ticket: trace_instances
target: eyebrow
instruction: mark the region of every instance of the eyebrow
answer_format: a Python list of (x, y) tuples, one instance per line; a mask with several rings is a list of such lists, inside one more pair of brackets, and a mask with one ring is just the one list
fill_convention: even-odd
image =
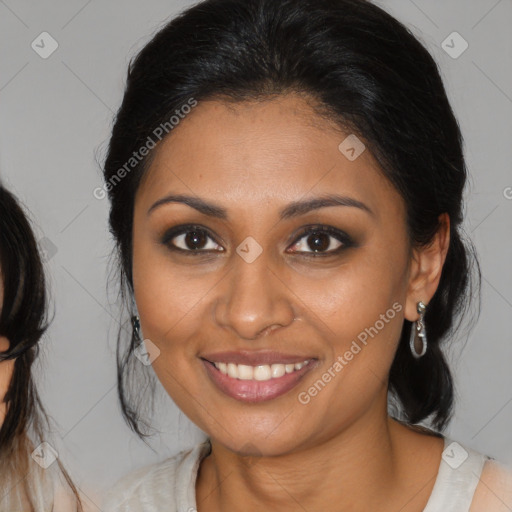
[[(281, 220), (285, 220), (303, 215), (311, 211), (326, 207), (339, 206), (354, 207), (362, 210), (375, 217), (375, 213), (364, 203), (354, 198), (333, 194), (328, 194), (320, 197), (290, 203), (285, 208), (281, 210), (279, 215)], [(155, 202), (148, 210), (148, 215), (160, 206), (171, 203), (180, 203), (185, 204), (194, 209), (207, 216), (224, 220), (228, 219), (228, 211), (219, 205), (197, 197), (179, 194), (172, 194), (164, 197)]]

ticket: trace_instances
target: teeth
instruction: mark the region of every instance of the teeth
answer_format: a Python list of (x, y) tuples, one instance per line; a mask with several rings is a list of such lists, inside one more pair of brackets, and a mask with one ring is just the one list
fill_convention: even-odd
[(264, 381), (268, 380), (272, 378), (271, 369), (272, 368), (268, 365), (261, 365), (254, 368), (254, 379), (260, 381)]
[(286, 374), (285, 366), (282, 364), (273, 364), (271, 367), (271, 372), (272, 378), (278, 378)]
[(227, 375), (230, 377), (234, 378), (238, 378), (238, 370), (237, 365), (233, 364), (234, 363), (229, 363), (227, 366)]
[(242, 365), (238, 365), (238, 378), (242, 380), (252, 380), (254, 376), (254, 370), (252, 366)]
[(310, 362), (306, 360), (302, 362), (293, 364), (277, 364), (252, 366), (239, 364), (218, 362), (213, 365), (222, 373), (232, 378), (236, 378), (242, 380), (247, 380), (266, 381), (274, 378), (278, 378), (284, 375), (301, 369)]

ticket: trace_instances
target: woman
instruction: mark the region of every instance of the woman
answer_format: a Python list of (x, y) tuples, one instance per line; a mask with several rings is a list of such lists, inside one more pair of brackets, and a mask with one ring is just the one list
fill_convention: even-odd
[(2, 399), (0, 414), (0, 511), (44, 512), (51, 510), (65, 512), (82, 510), (80, 498), (74, 485), (45, 435), (49, 430), (48, 418), (42, 406), (32, 376), (32, 366), (38, 354), (40, 340), (47, 328), (47, 301), (45, 280), (41, 258), (30, 224), (15, 197), (0, 184), (0, 395)]
[(448, 342), (466, 310), (479, 273), (470, 243), (464, 242), (461, 228), (466, 171), (460, 132), (433, 58), (405, 27), (372, 3), (356, 0), (208, 0), (195, 5), (164, 27), (130, 64), (126, 92), (114, 126), (103, 173), (111, 202), (110, 227), (116, 240), (125, 295), (133, 317), (133, 335), (125, 350), (119, 337), (119, 392), (124, 415), (137, 434), (146, 435), (145, 424), (137, 409), (142, 382), (130, 379), (150, 362), (163, 387), (182, 410), (208, 437), (192, 450), (129, 475), (108, 496), (106, 510), (138, 511), (315, 510), (443, 511), (496, 510), (512, 497), (505, 470), (489, 458), (451, 440), (441, 434), (450, 419), (454, 395), (452, 378), (441, 347)]

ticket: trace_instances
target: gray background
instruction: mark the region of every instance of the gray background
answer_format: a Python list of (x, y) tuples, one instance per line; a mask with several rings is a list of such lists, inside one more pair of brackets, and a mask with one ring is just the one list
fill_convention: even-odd
[[(116, 311), (107, 296), (107, 264), (112, 244), (107, 229), (107, 201), (94, 199), (93, 190), (102, 184), (97, 159), (102, 160), (114, 113), (121, 101), (128, 60), (164, 22), (190, 3), (185, 1), (57, 0), (50, 1), (0, 0), (0, 170), (3, 181), (27, 204), (39, 238), (44, 238), (56, 315), (45, 341), (38, 377), (43, 400), (59, 427), (52, 441), (79, 484), (94, 503), (97, 494), (130, 469), (157, 460), (195, 442), (201, 435), (165, 396), (159, 408), (168, 412), (157, 417), (164, 434), (152, 440), (153, 451), (133, 436), (120, 417), (115, 387), (114, 345), (117, 326)], [(466, 229), (477, 245), (483, 272), (482, 313), (469, 338), (461, 335), (450, 352), (458, 391), (456, 415), (447, 433), (464, 444), (512, 464), (512, 338), (510, 324), (512, 313), (512, 143), (512, 0), (453, 0), (449, 1), (393, 0), (379, 4), (409, 26), (429, 48), (440, 65), (447, 89), (464, 135), (471, 181), (467, 196)], [(470, 44), (457, 60), (447, 55), (441, 43), (455, 30)], [(45, 30), (60, 46), (48, 59), (42, 59), (30, 45)]]

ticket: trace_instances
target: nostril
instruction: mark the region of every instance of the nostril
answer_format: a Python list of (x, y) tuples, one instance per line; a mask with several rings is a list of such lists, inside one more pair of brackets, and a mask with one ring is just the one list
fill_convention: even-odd
[(263, 330), (258, 333), (257, 337), (264, 336), (268, 335), (269, 334), (276, 329), (283, 326), (279, 325), (275, 325), (274, 323), (274, 325), (264, 328)]

